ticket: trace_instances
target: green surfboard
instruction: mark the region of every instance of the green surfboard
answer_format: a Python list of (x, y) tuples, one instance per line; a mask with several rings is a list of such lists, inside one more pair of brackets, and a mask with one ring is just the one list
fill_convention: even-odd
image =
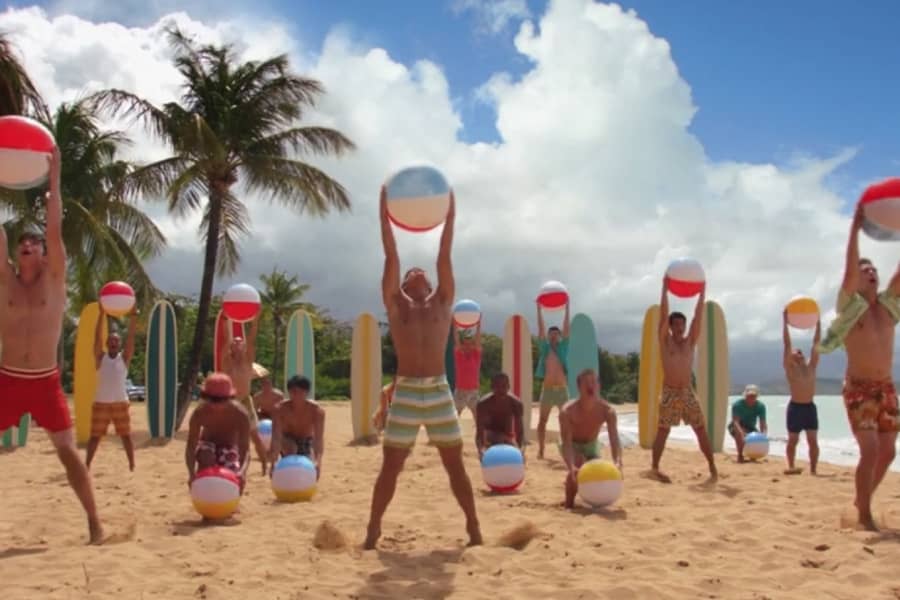
[(567, 365), (568, 370), (567, 383), (570, 397), (576, 397), (578, 392), (577, 376), (582, 370), (590, 368), (599, 374), (599, 354), (594, 325), (590, 317), (582, 313), (578, 313), (573, 318), (570, 325), (570, 334)]
[(305, 311), (297, 309), (292, 315), (289, 321), (287, 329), (285, 356), (284, 389), (287, 390), (287, 382), (293, 375), (301, 375), (310, 379), (311, 387), (309, 395), (310, 400), (315, 398), (316, 381), (315, 364), (314, 335), (311, 316)]
[(171, 438), (174, 434), (177, 392), (177, 330), (174, 308), (166, 301), (159, 301), (154, 306), (149, 317), (146, 347), (145, 370), (146, 401), (150, 434), (152, 438)]
[(24, 447), (27, 441), (31, 418), (30, 414), (26, 413), (20, 419), (18, 426), (11, 427), (4, 431), (2, 435), (2, 447), (6, 449), (11, 449), (17, 447)]

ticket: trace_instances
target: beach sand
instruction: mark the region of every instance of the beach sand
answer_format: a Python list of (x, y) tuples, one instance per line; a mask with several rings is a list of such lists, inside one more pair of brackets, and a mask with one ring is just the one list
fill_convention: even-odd
[(698, 452), (685, 447), (667, 449), (662, 465), (675, 481), (666, 486), (641, 477), (650, 460), (649, 451), (625, 450), (625, 493), (611, 511), (562, 510), (564, 470), (555, 445), (547, 448), (548, 460), (538, 461), (529, 447), (527, 481), (516, 495), (492, 496), (485, 491), (472, 441), (472, 421), (464, 418), (465, 452), (486, 544), (466, 549), (463, 517), (451, 494), (437, 454), (421, 434), (386, 516), (379, 551), (361, 552), (373, 482), (380, 464), (380, 448), (350, 445), (351, 423), (348, 404), (328, 403), (323, 475), (317, 496), (309, 504), (278, 504), (255, 461), (239, 515), (228, 525), (202, 526), (189, 501), (183, 455), (185, 432), (164, 446), (147, 441), (144, 405), (132, 404), (138, 469), (131, 475), (116, 437), (101, 443), (93, 470), (98, 504), (111, 540), (106, 546), (86, 547), (86, 521), (45, 436), (37, 431), (26, 448), (0, 455), (6, 482), (0, 526), (0, 577), (3, 600), (92, 598), (155, 599), (447, 598), (500, 599), (590, 598), (855, 599), (900, 598), (900, 476), (890, 473), (876, 496), (876, 514), (893, 529), (877, 534), (852, 530), (852, 470), (823, 464), (821, 477), (783, 475), (780, 458), (742, 466), (723, 454), (717, 457), (722, 478), (718, 484), (704, 488), (705, 462)]

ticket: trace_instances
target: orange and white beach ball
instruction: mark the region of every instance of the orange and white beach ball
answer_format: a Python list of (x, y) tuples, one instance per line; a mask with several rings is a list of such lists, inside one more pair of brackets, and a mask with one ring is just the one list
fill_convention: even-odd
[(816, 301), (809, 296), (798, 295), (791, 299), (786, 306), (788, 324), (799, 329), (809, 329), (815, 327), (820, 317), (820, 310)]
[(400, 170), (389, 178), (385, 185), (388, 216), (393, 223), (402, 229), (413, 232), (424, 232), (432, 229), (444, 222), (448, 213), (450, 202), (450, 188), (446, 179), (440, 171), (430, 166), (414, 166)]
[(227, 290), (223, 298), (222, 311), (227, 318), (236, 323), (241, 323), (249, 321), (255, 318), (261, 309), (261, 300), (258, 291), (252, 286), (248, 284), (236, 284)]
[(705, 283), (705, 274), (702, 267), (699, 262), (691, 258), (680, 258), (671, 262), (666, 271), (666, 276), (668, 283), (668, 289), (673, 295), (684, 298), (689, 298), (697, 295), (704, 289)]
[(124, 316), (130, 312), (136, 303), (135, 292), (129, 284), (119, 281), (114, 281), (106, 284), (102, 287), (99, 293), (99, 302), (105, 313), (111, 316), (116, 317)]

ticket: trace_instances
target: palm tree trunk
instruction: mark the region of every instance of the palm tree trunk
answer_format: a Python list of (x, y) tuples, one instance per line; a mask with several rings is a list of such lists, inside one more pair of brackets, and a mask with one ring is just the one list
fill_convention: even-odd
[(202, 352), (207, 333), (207, 324), (212, 296), (212, 291), (216, 269), (218, 245), (221, 221), (222, 205), (221, 195), (210, 181), (210, 209), (200, 296), (194, 336), (188, 357), (188, 364), (179, 390), (178, 401), (178, 409), (175, 430), (179, 429), (184, 419), (191, 402), (191, 390), (195, 383), (199, 371)]

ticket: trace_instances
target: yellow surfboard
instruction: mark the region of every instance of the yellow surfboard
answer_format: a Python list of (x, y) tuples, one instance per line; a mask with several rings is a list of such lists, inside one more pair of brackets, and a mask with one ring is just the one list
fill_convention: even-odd
[(707, 301), (704, 307), (699, 341), (697, 347), (695, 375), (697, 383), (697, 397), (706, 418), (706, 427), (714, 452), (722, 452), (727, 422), (730, 385), (728, 343), (725, 317), (721, 306), (713, 301)]
[[(94, 340), (96, 324), (99, 317), (99, 306), (97, 302), (86, 304), (81, 313), (76, 334), (74, 365), (74, 398), (75, 430), (77, 443), (86, 444), (90, 437), (92, 408), (97, 384), (96, 375), (96, 359), (94, 353)], [(108, 330), (104, 322), (102, 333), (104, 349)]]
[(641, 447), (647, 449), (652, 448), (658, 426), (658, 411), (663, 379), (663, 373), (659, 343), (659, 327), (660, 309), (659, 305), (654, 304), (646, 310), (643, 325), (639, 369), (638, 404), (639, 428), (639, 439)]
[(372, 420), (373, 413), (379, 407), (382, 385), (382, 375), (381, 336), (377, 320), (371, 313), (361, 313), (354, 324), (352, 335), (351, 362), (351, 408), (354, 440), (364, 440), (372, 438), (376, 433)]

